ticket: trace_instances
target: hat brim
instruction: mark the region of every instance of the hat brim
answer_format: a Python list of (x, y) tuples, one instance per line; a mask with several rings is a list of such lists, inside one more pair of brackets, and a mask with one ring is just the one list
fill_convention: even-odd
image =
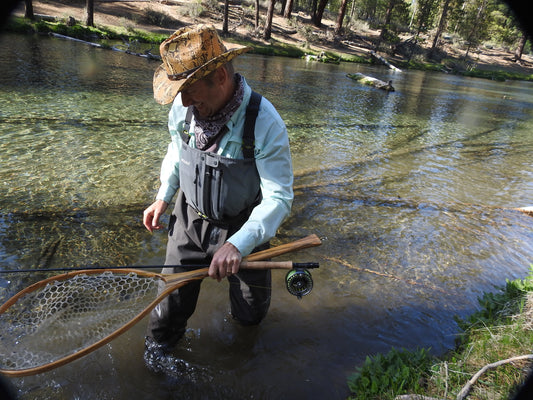
[[(185, 78), (180, 80), (170, 80), (163, 63), (155, 71), (153, 79), (153, 84), (154, 98), (156, 102), (163, 105), (171, 103), (179, 92), (198, 80), (206, 76), (239, 55), (251, 50), (251, 47), (238, 45), (240, 46), (230, 48), (224, 53), (206, 63)], [(232, 44), (226, 44), (227, 48)]]

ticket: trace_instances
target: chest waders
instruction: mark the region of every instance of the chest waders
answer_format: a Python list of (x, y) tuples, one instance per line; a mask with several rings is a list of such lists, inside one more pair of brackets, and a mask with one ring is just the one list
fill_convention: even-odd
[(225, 225), (240, 225), (246, 221), (251, 211), (261, 201), (260, 180), (255, 164), (254, 152), (255, 130), (255, 122), (258, 114), (261, 96), (253, 91), (246, 112), (243, 135), (243, 159), (234, 159), (193, 148), (188, 144), (190, 137), (188, 132), (192, 115), (191, 107), (187, 112), (184, 129), (181, 133), (182, 139), (181, 156), (179, 172), (180, 178), (180, 187), (184, 194), (187, 202), (202, 218), (216, 224)]
[[(259, 175), (256, 168), (254, 155), (255, 123), (261, 99), (259, 94), (253, 92), (247, 107), (243, 133), (243, 159), (232, 159), (192, 148), (187, 144), (190, 138), (188, 134), (192, 113), (187, 112), (185, 128), (182, 134), (183, 144), (181, 149), (180, 172), (180, 190), (174, 211), (170, 218), (166, 260), (165, 265), (174, 265), (209, 262), (214, 253), (247, 219), (253, 208), (261, 199)], [(175, 346), (185, 332), (187, 322), (195, 310), (202, 281), (192, 281), (169, 295), (158, 304), (151, 314), (147, 329), (146, 350), (159, 346), (168, 350)], [(243, 325), (256, 325), (267, 315), (271, 297), (271, 270), (248, 270), (242, 269), (235, 275), (228, 276), (231, 315)], [(164, 273), (182, 272), (181, 268), (166, 267), (161, 271)], [(268, 248), (270, 244), (266, 243), (254, 249), (256, 251)]]

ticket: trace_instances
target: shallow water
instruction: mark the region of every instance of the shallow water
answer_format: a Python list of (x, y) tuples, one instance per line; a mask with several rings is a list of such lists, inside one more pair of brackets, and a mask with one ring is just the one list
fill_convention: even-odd
[[(204, 281), (198, 308), (189, 325), (188, 337), (174, 355), (190, 364), (185, 371), (170, 367), (167, 374), (151, 372), (142, 361), (145, 320), (104, 347), (77, 361), (44, 374), (10, 379), (24, 399), (157, 399), (166, 398), (343, 399), (349, 394), (345, 379), (368, 355), (395, 347), (431, 347), (436, 354), (450, 348), (458, 331), (453, 316), (466, 316), (477, 308), (477, 297), (512, 279), (526, 276), (533, 259), (533, 219), (511, 208), (533, 204), (533, 122), (533, 84), (522, 82), (500, 82), (413, 71), (394, 73), (379, 66), (310, 64), (304, 61), (246, 54), (235, 62), (250, 84), (274, 104), (286, 122), (290, 136), (295, 176), (295, 200), (292, 215), (284, 224), (273, 244), (285, 243), (316, 232), (324, 245), (280, 258), (320, 262), (320, 270), (312, 271), (314, 290), (300, 300), (286, 292), (283, 272), (274, 271), (272, 307), (266, 320), (257, 328), (243, 329), (228, 319), (227, 282)], [(157, 189), (159, 167), (168, 142), (166, 127), (167, 108), (152, 101), (151, 78), (157, 62), (59, 39), (5, 35), (0, 38), (0, 122), (0, 185), (0, 264), (3, 269), (82, 266), (155, 265), (164, 261), (165, 232), (150, 234), (141, 227), (141, 211), (151, 202)], [(0, 295), (3, 300), (47, 274), (0, 274)], [(345, 75), (359, 71), (386, 81), (392, 79), (396, 92), (390, 93), (359, 85)]]

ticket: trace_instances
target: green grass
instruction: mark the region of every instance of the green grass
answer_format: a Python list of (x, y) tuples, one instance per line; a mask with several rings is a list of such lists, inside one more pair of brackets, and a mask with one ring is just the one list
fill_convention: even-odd
[[(495, 293), (484, 294), (479, 300), (480, 310), (465, 320), (456, 319), (462, 331), (458, 336), (456, 348), (438, 359), (429, 355), (429, 350), (419, 349), (412, 351), (392, 349), (388, 354), (368, 357), (362, 367), (357, 368), (355, 373), (348, 378), (347, 382), (352, 394), (350, 400), (392, 400), (397, 396), (403, 394), (419, 394), (442, 399), (454, 399), (471, 377), (486, 365), (518, 356), (531, 354), (533, 346), (533, 270), (525, 280), (509, 281)], [(507, 400), (524, 378), (527, 373), (529, 361), (521, 361), (502, 365), (486, 371), (474, 384), (468, 398), (479, 400)]]
[(138, 41), (142, 43), (151, 43), (158, 44), (165, 40), (168, 35), (155, 34), (141, 30), (137, 30), (128, 28), (112, 28), (100, 26), (93, 27), (77, 24), (70, 26), (61, 21), (53, 22), (41, 20), (42, 21), (33, 21), (20, 17), (11, 17), (5, 27), (5, 31), (17, 33), (38, 33), (43, 34), (52, 33), (56, 33), (87, 41), (96, 40), (118, 40), (127, 39), (131, 41)]
[(491, 71), (485, 70), (474, 69), (462, 72), (461, 75), (465, 76), (483, 78), (493, 80), (501, 81), (512, 80), (516, 80), (533, 81), (533, 74), (529, 74), (517, 73), (501, 71)]

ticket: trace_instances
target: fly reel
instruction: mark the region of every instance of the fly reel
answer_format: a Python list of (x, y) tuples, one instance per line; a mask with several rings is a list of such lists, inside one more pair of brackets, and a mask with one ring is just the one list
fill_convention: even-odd
[[(285, 279), (288, 292), (293, 295), (298, 297), (300, 299), (304, 296), (310, 293), (313, 287), (313, 280), (311, 274), (308, 269), (304, 268), (292, 268), (287, 274)], [(318, 268), (318, 264), (313, 264), (309, 263), (309, 268)]]

